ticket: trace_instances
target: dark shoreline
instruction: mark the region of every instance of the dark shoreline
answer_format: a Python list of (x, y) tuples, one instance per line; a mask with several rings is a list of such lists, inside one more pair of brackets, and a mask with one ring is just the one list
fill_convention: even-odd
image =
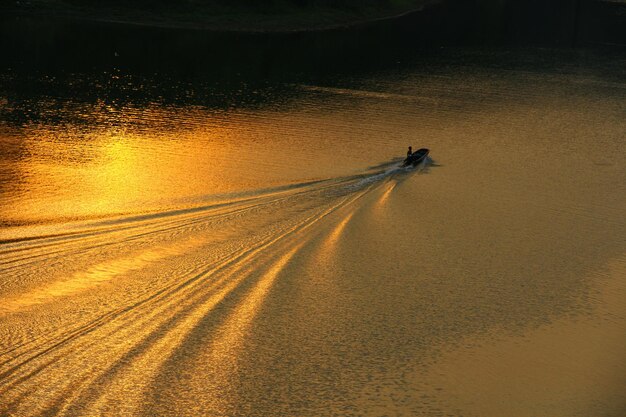
[(578, 0), (578, 4), (567, 0), (555, 0), (545, 3), (541, 0), (530, 0), (524, 4), (511, 0), (478, 0), (474, 3), (463, 0), (408, 0), (394, 7), (353, 9), (312, 7), (308, 8), (287, 8), (280, 10), (270, 10), (247, 8), (234, 8), (224, 9), (201, 6), (197, 9), (157, 9), (149, 12), (131, 8), (63, 6), (55, 0), (34, 0), (20, 3), (0, 5), (1, 20), (8, 23), (29, 20), (102, 24), (144, 28), (182, 30), (204, 32), (243, 34), (290, 34), (335, 31), (390, 24), (411, 25), (409, 21), (424, 22), (420, 17), (428, 15), (432, 12), (448, 14), (451, 18), (439, 21), (448, 31), (457, 33), (457, 37), (485, 44), (518, 44), (555, 45), (576, 47), (587, 45), (626, 45), (626, 2), (614, 2), (607, 0)]
[(144, 13), (131, 9), (116, 9), (104, 10), (75, 8), (63, 10), (53, 7), (4, 7), (0, 6), (0, 12), (7, 18), (47, 18), (127, 25), (131, 26), (222, 32), (261, 33), (291, 33), (321, 31), (343, 29), (401, 18), (411, 14), (420, 12), (444, 2), (444, 0), (423, 0), (409, 8), (394, 8), (362, 14), (343, 10), (325, 9), (316, 9), (287, 13), (245, 13), (237, 14), (231, 13), (215, 14), (205, 11), (171, 12), (165, 11)]

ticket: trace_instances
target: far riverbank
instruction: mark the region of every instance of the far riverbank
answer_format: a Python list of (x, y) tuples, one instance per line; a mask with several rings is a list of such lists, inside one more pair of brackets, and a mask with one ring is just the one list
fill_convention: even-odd
[(89, 5), (72, 3), (56, 0), (33, 0), (31, 1), (15, 1), (8, 5), (1, 5), (0, 10), (4, 15), (23, 16), (42, 16), (54, 18), (67, 18), (81, 20), (178, 29), (241, 32), (298, 32), (326, 30), (356, 26), (399, 17), (422, 10), (442, 2), (442, 0), (401, 0), (391, 1), (384, 5), (367, 5), (356, 7), (333, 7), (322, 5), (297, 6), (286, 1), (279, 6), (264, 7), (241, 4), (237, 5), (222, 5), (218, 0), (181, 5), (162, 4), (157, 6), (143, 7), (109, 2), (105, 5), (99, 3)]

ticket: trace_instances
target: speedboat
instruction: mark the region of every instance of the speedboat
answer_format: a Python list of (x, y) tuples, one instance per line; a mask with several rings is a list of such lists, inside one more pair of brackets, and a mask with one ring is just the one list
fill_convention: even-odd
[(424, 161), (428, 154), (429, 153), (429, 149), (425, 148), (421, 148), (414, 152), (403, 161), (402, 166), (405, 167), (410, 165), (415, 166)]

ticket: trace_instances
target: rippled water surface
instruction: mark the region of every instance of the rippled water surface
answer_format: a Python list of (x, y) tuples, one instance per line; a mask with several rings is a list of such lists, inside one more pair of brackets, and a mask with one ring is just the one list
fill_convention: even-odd
[[(626, 288), (626, 164), (626, 54), (616, 50), (446, 47), (422, 49), (413, 44), (373, 50), (379, 58), (366, 58), (368, 34), (312, 37), (211, 39), (195, 46), (205, 53), (186, 55), (177, 48), (188, 40), (178, 35), (169, 47), (130, 57), (132, 38), (123, 30), (94, 50), (75, 44), (59, 47), (67, 33), (51, 29), (52, 37), (30, 41), (40, 49), (36, 59), (17, 45), (0, 75), (0, 410), (2, 415), (516, 415), (624, 415), (626, 382), (624, 297)], [(431, 148), (431, 158), (416, 168), (399, 167), (407, 146)], [(327, 51), (338, 43), (348, 56)]]

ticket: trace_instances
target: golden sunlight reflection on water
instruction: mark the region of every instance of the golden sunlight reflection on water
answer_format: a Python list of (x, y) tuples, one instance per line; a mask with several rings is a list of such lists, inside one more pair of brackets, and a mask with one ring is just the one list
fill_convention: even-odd
[[(196, 111), (150, 108), (139, 114), (135, 111), (119, 116), (116, 120), (139, 117), (142, 124), (148, 124), (149, 129), (96, 129), (93, 133), (46, 127), (27, 128), (19, 133), (37, 140), (20, 141), (21, 152), (29, 156), (9, 166), (20, 179), (3, 199), (3, 220), (12, 223), (24, 223), (73, 218), (93, 217), (155, 210), (202, 201), (208, 196), (266, 188), (309, 179), (323, 179), (364, 167), (354, 162), (363, 146), (353, 143), (352, 132), (334, 129), (341, 121), (326, 121), (318, 131), (310, 131), (312, 127), (328, 117), (323, 111), (315, 110), (225, 114)], [(179, 129), (151, 130), (151, 120), (192, 118), (192, 124)], [(333, 152), (323, 144), (339, 137), (346, 138), (346, 148), (332, 158), (328, 158)]]

